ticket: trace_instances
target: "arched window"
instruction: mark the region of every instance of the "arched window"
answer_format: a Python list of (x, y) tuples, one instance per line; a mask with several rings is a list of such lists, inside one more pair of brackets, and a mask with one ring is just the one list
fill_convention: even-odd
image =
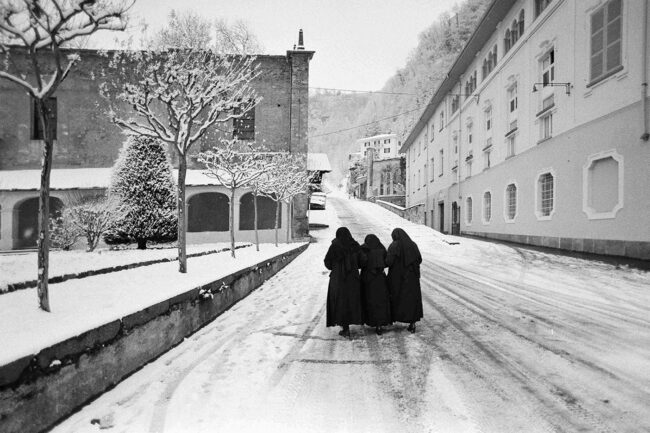
[(519, 17), (519, 34), (520, 38), (524, 33), (525, 27), (525, 13), (523, 8), (520, 12)]
[[(14, 234), (15, 243), (14, 247), (18, 249), (23, 248), (34, 248), (37, 244), (39, 220), (38, 212), (39, 202), (39, 197), (34, 197), (25, 200), (17, 204), (15, 208), (15, 216), (14, 221), (17, 221), (15, 236)], [(63, 204), (61, 200), (55, 197), (50, 197), (49, 207), (50, 209), (50, 219), (58, 217), (63, 208)]]
[(514, 46), (518, 39), (518, 34), (519, 26), (517, 20), (515, 19), (512, 24), (511, 29), (511, 46)]
[(511, 46), (511, 42), (510, 37), (511, 39), (510, 30), (511, 29), (507, 29), (505, 33), (504, 42), (504, 51), (507, 52), (508, 52)]
[[(262, 230), (275, 228), (276, 208), (276, 202), (270, 198), (264, 196), (258, 195), (257, 199), (258, 229)], [(254, 197), (252, 193), (245, 193), (240, 200), (239, 223), (239, 230), (254, 230)], [(280, 204), (280, 214), (278, 227), (281, 227), (282, 219), (282, 209)]]
[(484, 193), (483, 202), (483, 221), (486, 223), (490, 222), (491, 218), (491, 192), (487, 191)]
[(517, 212), (517, 188), (515, 184), (509, 184), (506, 189), (506, 219), (510, 221), (514, 220)]
[(191, 196), (188, 201), (188, 232), (229, 231), (229, 199), (225, 194), (212, 192), (201, 193)]

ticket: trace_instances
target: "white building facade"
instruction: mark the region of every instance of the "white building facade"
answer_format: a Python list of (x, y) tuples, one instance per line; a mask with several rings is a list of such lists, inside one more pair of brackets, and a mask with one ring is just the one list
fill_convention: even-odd
[(399, 149), (401, 144), (398, 140), (396, 134), (382, 134), (369, 137), (361, 138), (356, 141), (356, 145), (360, 158), (367, 157), (368, 149), (372, 148), (374, 151), (375, 159), (389, 159), (399, 156)]
[(400, 150), (407, 156), (407, 205), (418, 220), (443, 232), (467, 234), (576, 251), (650, 259), (650, 143), (648, 139), (648, 48), (648, 0), (497, 0), (490, 5), (477, 28)]

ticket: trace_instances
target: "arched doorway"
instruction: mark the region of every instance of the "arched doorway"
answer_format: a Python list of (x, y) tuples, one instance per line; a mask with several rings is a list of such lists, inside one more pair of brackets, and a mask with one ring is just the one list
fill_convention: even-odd
[(191, 196), (188, 201), (188, 232), (229, 231), (229, 199), (225, 194), (213, 192), (201, 193)]
[[(39, 218), (38, 215), (39, 200), (38, 196), (24, 200), (16, 205), (14, 215), (14, 221), (16, 222), (14, 236), (14, 249), (33, 248), (37, 246)], [(49, 197), (50, 219), (59, 216), (63, 206), (63, 202), (59, 199), (55, 197)]]
[[(274, 229), (275, 227), (276, 202), (268, 197), (262, 196), (257, 196), (258, 229), (262, 230), (267, 229)], [(245, 193), (240, 200), (239, 225), (239, 230), (254, 230), (254, 212), (253, 193)], [(278, 227), (282, 227), (282, 209), (280, 206), (280, 218)]]
[(454, 235), (459, 235), (460, 233), (460, 209), (456, 201), (455, 203), (455, 200), (452, 204), (452, 215), (451, 234)]

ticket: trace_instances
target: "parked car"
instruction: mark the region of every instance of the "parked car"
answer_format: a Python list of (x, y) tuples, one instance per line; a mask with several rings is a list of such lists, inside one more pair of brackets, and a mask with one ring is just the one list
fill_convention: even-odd
[(314, 192), (311, 194), (310, 201), (310, 209), (325, 209), (326, 205), (326, 194), (322, 192)]

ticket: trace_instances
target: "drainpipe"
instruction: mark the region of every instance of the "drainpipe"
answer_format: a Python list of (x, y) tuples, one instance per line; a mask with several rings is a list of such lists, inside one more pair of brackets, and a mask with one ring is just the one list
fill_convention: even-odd
[(642, 52), (642, 72), (641, 95), (642, 99), (641, 102), (643, 118), (643, 132), (641, 139), (646, 142), (650, 139), (650, 135), (648, 125), (648, 108), (647, 104), (648, 92), (648, 80), (647, 76), (648, 64), (648, 22), (649, 18), (648, 11), (648, 1), (644, 1), (643, 4), (644, 9), (643, 12), (643, 29)]
[[(459, 228), (459, 236), (460, 234), (460, 225), (462, 220), (461, 215), (461, 205), (462, 201), (461, 180), (462, 144), (462, 103), (461, 98), (459, 95), (459, 121), (458, 144), (458, 168), (457, 172), (458, 180), (457, 178), (458, 186), (458, 198), (457, 213)], [(462, 74), (459, 78), (459, 94), (460, 96), (463, 90), (462, 85)]]

